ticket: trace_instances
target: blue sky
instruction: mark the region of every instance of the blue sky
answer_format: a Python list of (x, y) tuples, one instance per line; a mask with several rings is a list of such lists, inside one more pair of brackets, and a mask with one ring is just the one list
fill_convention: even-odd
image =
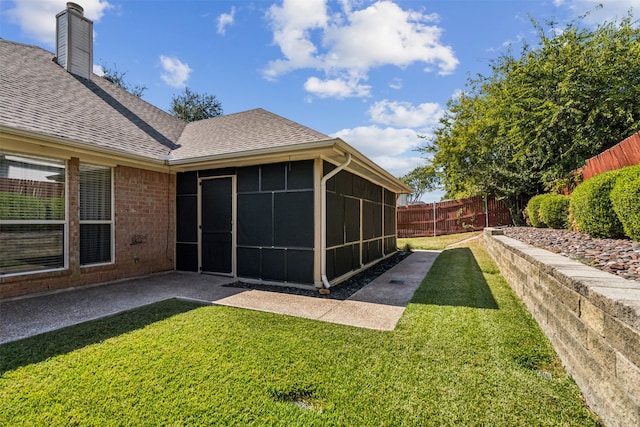
[[(260, 107), (329, 135), (340, 137), (396, 176), (403, 175), (424, 161), (415, 150), (423, 142), (417, 135), (430, 135), (446, 107), (447, 100), (463, 89), (468, 76), (488, 73), (489, 62), (511, 45), (514, 52), (519, 52), (523, 41), (538, 42), (528, 16), (541, 22), (552, 20), (562, 25), (589, 11), (593, 11), (584, 21), (585, 26), (623, 17), (632, 7), (637, 18), (640, 0), (439, 0), (423, 1), (379, 0), (180, 0), (76, 0), (85, 10), (85, 16), (94, 21), (94, 69), (103, 64), (126, 73), (125, 79), (130, 85), (146, 85), (144, 100), (168, 111), (173, 96), (179, 94), (186, 85), (194, 91), (214, 95), (221, 101), (225, 115)], [(65, 8), (66, 0), (0, 0), (0, 38), (37, 45), (53, 52), (55, 48), (55, 15)], [(435, 192), (425, 197), (425, 201), (439, 200), (443, 193)], [(597, 3), (604, 3), (603, 9), (595, 10)]]

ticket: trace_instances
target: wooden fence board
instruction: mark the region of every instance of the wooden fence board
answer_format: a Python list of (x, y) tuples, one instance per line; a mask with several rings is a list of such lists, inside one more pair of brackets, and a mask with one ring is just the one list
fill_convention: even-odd
[(421, 237), (442, 235), (481, 230), (486, 226), (508, 225), (512, 223), (510, 212), (502, 202), (489, 197), (486, 201), (487, 213), (485, 209), (485, 201), (483, 197), (478, 196), (471, 198), (445, 201), (427, 204), (404, 206), (399, 206), (397, 210), (397, 223), (398, 237)]
[(612, 170), (619, 169), (628, 166), (640, 164), (640, 131), (614, 146), (594, 157), (587, 160), (585, 166), (582, 168), (583, 180), (586, 180), (596, 175)]

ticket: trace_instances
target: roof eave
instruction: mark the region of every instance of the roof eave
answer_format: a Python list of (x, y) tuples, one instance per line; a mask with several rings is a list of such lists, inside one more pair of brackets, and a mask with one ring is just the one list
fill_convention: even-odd
[(301, 160), (319, 157), (336, 164), (342, 163), (347, 153), (352, 153), (352, 163), (347, 170), (363, 176), (396, 193), (411, 193), (412, 189), (351, 146), (339, 138), (329, 139), (284, 146), (215, 155), (169, 160), (168, 164), (177, 172), (182, 172), (200, 170), (204, 168), (210, 169), (230, 167), (241, 167), (259, 164)]
[(0, 124), (0, 138), (3, 142), (2, 147), (8, 150), (15, 149), (25, 150), (24, 142), (38, 147), (31, 149), (31, 154), (57, 154), (62, 157), (77, 157), (82, 160), (91, 159), (105, 164), (129, 166), (167, 172), (166, 158), (154, 158), (147, 156), (137, 155), (129, 152), (102, 147), (44, 133), (20, 129)]
[(323, 153), (332, 151), (336, 143), (336, 139), (327, 139), (318, 141), (275, 147), (220, 154), (169, 160), (168, 163), (172, 168), (178, 171), (190, 171), (202, 169), (203, 167), (210, 168), (220, 168), (233, 166), (237, 167), (242, 166), (248, 166), (257, 164), (291, 160), (300, 160), (304, 158), (313, 158)]

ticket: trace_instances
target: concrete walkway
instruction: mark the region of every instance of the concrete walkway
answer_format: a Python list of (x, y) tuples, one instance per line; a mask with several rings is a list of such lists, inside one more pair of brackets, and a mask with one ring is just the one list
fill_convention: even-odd
[(72, 289), (40, 295), (0, 301), (0, 344), (13, 341), (80, 323), (121, 313), (146, 305), (173, 298), (189, 299), (206, 304), (215, 304), (276, 313), (359, 327), (382, 330), (393, 330), (417, 288), (440, 252), (436, 251), (416, 251), (400, 263), (380, 276), (345, 301), (222, 286), (232, 283), (234, 279), (191, 273), (174, 272), (95, 286)]

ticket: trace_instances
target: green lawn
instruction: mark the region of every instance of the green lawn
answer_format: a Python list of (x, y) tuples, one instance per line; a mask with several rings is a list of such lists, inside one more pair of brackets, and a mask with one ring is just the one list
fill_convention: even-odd
[(431, 237), (409, 238), (401, 238), (397, 239), (397, 246), (402, 249), (408, 243), (412, 249), (439, 250), (445, 249), (448, 246), (462, 241), (479, 235), (481, 232), (468, 232), (466, 233), (461, 233)]
[(394, 331), (382, 332), (228, 307), (204, 307), (177, 301), (166, 302), (119, 316), (0, 346), (0, 426), (42, 425), (301, 425), (398, 426), (495, 425), (510, 426), (537, 425), (590, 426), (599, 421), (583, 404), (578, 388), (562, 369), (548, 341), (499, 274), (478, 240), (442, 252)]

